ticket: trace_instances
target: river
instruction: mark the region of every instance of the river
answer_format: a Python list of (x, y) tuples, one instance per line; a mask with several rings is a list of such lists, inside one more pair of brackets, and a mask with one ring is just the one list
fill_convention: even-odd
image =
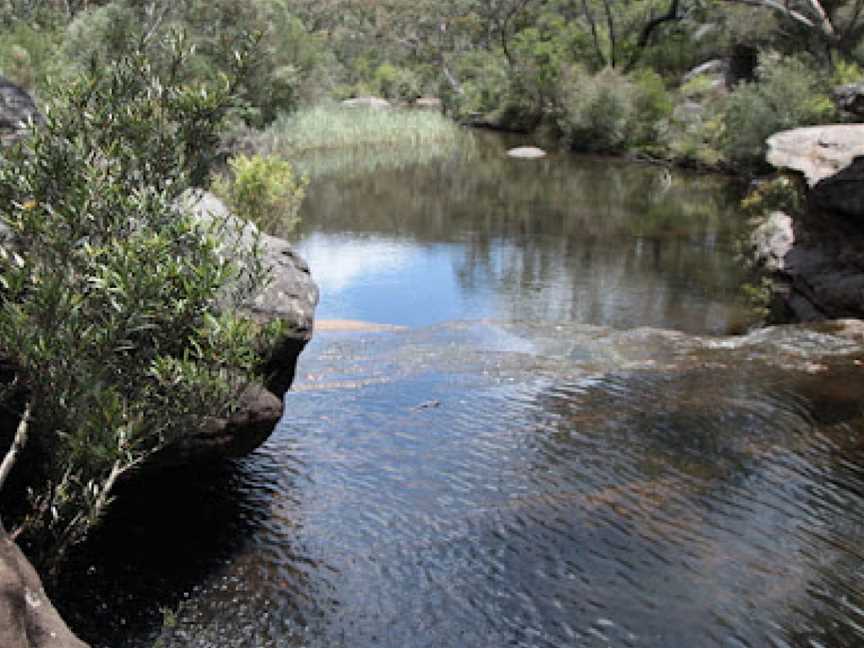
[(242, 461), (148, 484), (123, 496), (102, 535), (90, 547), (99, 558), (71, 584), (76, 602), (64, 610), (96, 645), (186, 647), (432, 648), (528, 647), (859, 646), (864, 642), (864, 354), (859, 343), (832, 334), (832, 327), (789, 327), (740, 335), (754, 322), (739, 290), (745, 275), (734, 249), (745, 224), (736, 207), (740, 195), (722, 180), (607, 159), (556, 154), (541, 160), (510, 160), (502, 138), (477, 134), (451, 155), (366, 168), (360, 162), (316, 179), (309, 189), (297, 242), (323, 292), (317, 319), (327, 321), (302, 356), (284, 419), (266, 445)]

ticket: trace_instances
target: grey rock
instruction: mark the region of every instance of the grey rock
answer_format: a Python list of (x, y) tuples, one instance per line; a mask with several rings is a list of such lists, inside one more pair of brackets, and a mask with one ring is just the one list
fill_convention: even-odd
[(237, 412), (229, 419), (213, 418), (201, 429), (192, 434), (185, 435), (149, 459), (146, 468), (152, 471), (167, 468), (174, 468), (215, 459), (243, 457), (257, 448), (267, 440), (278, 423), (283, 413), (283, 401), (261, 385), (251, 385), (244, 390), (240, 397)]
[(230, 419), (214, 419), (202, 429), (186, 435), (164, 449), (149, 461), (149, 468), (174, 467), (212, 458), (237, 457), (247, 454), (262, 444), (269, 437), (284, 412), (282, 398), (292, 383), (299, 355), (312, 336), (314, 312), (318, 299), (318, 290), (311, 278), (307, 264), (285, 241), (262, 233), (252, 224), (234, 216), (220, 199), (211, 193), (197, 190), (187, 192), (180, 200), (181, 207), (190, 211), (203, 226), (223, 225), (220, 236), (222, 254), (240, 260), (257, 240), (262, 250), (261, 262), (271, 270), (272, 282), (241, 307), (261, 324), (280, 318), (287, 326), (286, 333), (260, 362), (267, 379), (265, 385), (250, 385), (241, 395), (237, 411)]
[(864, 82), (842, 85), (833, 89), (832, 97), (838, 109), (860, 118), (864, 116)]
[(768, 152), (766, 158), (769, 163), (779, 169), (788, 169), (800, 172), (805, 178), (810, 188), (815, 188), (821, 181), (829, 179), (852, 164), (854, 160), (864, 154), (864, 125), (852, 124), (839, 124), (808, 127), (789, 130), (776, 133), (767, 139)]
[(393, 108), (392, 104), (385, 99), (379, 97), (369, 96), (364, 96), (343, 100), (340, 105), (347, 108), (364, 108), (376, 110), (388, 110)]
[(263, 359), (263, 368), (269, 377), (266, 387), (281, 397), (292, 383), (298, 355), (312, 336), (315, 308), (318, 301), (318, 289), (312, 278), (307, 264), (284, 240), (259, 232), (255, 226), (232, 215), (221, 200), (211, 193), (198, 191), (187, 193), (184, 197), (185, 206), (203, 223), (211, 223), (213, 218), (230, 224), (223, 237), (225, 254), (240, 255), (258, 240), (262, 250), (262, 263), (271, 270), (272, 282), (244, 306), (257, 321), (264, 323), (278, 319), (287, 325), (288, 331), (268, 357)]
[(87, 644), (79, 640), (67, 626), (48, 598), (37, 573), (19, 548), (4, 532), (0, 529), (0, 645), (4, 648), (87, 648)]
[(507, 151), (507, 155), (512, 158), (527, 159), (538, 159), (546, 156), (546, 152), (542, 149), (532, 146), (524, 146), (520, 147), (512, 148)]
[(0, 144), (7, 144), (15, 140), (27, 131), (29, 120), (39, 121), (43, 119), (33, 99), (27, 92), (4, 77), (0, 76)]
[[(775, 277), (781, 287), (780, 296), (792, 319), (806, 321), (864, 316), (864, 185), (864, 125), (829, 125), (781, 132), (768, 139), (768, 161), (778, 168), (793, 170), (801, 174), (806, 182), (808, 207), (792, 221), (793, 243), (784, 254), (776, 259)], [(781, 252), (783, 236), (777, 234), (775, 254)]]

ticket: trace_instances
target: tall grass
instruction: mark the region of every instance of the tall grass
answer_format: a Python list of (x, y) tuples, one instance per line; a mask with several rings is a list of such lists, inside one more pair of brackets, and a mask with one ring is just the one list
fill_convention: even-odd
[(289, 159), (305, 175), (313, 180), (325, 176), (367, 173), (419, 163), (428, 162), (458, 153), (465, 154), (473, 150), (473, 138), (465, 130), (438, 113), (420, 110), (377, 110), (326, 105), (304, 109), (290, 115), (282, 115), (264, 131), (252, 131), (240, 136), (239, 148), (246, 151)]
[(460, 127), (437, 112), (414, 110), (376, 110), (335, 106), (318, 106), (301, 110), (293, 114), (280, 116), (266, 130), (247, 139), (260, 152), (278, 154), (294, 154), (317, 150), (362, 146), (415, 146), (438, 145), (457, 142), (460, 136)]

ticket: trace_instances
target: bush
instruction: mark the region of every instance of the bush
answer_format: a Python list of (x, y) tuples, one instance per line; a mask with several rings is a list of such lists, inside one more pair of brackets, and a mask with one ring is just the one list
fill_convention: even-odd
[(818, 74), (809, 68), (798, 58), (782, 58), (773, 54), (762, 54), (758, 70), (758, 82), (740, 84), (730, 96), (727, 101), (721, 147), (722, 152), (729, 161), (748, 168), (755, 168), (764, 165), (765, 141), (770, 135), (783, 130), (830, 121), (835, 117), (835, 109), (829, 97), (825, 94)]
[(632, 145), (647, 147), (656, 147), (664, 128), (672, 114), (673, 106), (672, 98), (666, 89), (663, 79), (655, 72), (651, 70), (645, 70), (635, 73), (631, 78), (633, 85), (633, 122), (630, 138)]
[[(234, 85), (190, 86), (171, 76), (156, 78), (145, 56), (138, 52), (68, 84), (31, 137), (4, 152), (0, 173), (0, 217), (13, 234), (0, 248), (0, 279), (4, 295), (0, 310), (0, 355), (14, 367), (14, 383), (28, 401), (30, 470), (25, 477), (33, 493), (27, 514), (14, 520), (35, 561), (55, 567), (68, 547), (86, 536), (104, 512), (117, 479), (175, 438), (233, 410), (239, 390), (256, 377), (257, 351), (268, 341), (267, 332), (235, 314), (235, 307), (266, 281), (255, 248), (240, 256), (243, 266), (224, 259), (214, 229), (195, 222), (177, 206), (179, 197), (199, 178), (206, 179), (222, 119), (234, 103)], [(172, 42), (172, 69), (181, 69), (186, 55), (178, 41)], [(17, 436), (23, 438), (28, 426), (22, 425)]]
[(627, 78), (611, 69), (604, 70), (592, 77), (580, 66), (573, 66), (565, 78), (562, 87), (562, 104), (557, 120), (558, 125), (571, 147), (578, 150), (614, 152), (626, 149), (630, 136), (634, 91)]
[(383, 63), (375, 71), (373, 79), (376, 94), (383, 96), (389, 99), (404, 101), (412, 101), (422, 94), (419, 80), (415, 74), (409, 69), (394, 66), (388, 63)]
[(250, 157), (239, 155), (228, 161), (232, 176), (230, 180), (220, 177), (214, 181), (213, 190), (223, 198), (231, 209), (240, 217), (258, 224), (263, 229), (269, 231), (277, 230), (283, 234), (291, 230), (299, 220), (298, 214), (308, 182), (306, 178), (298, 178), (289, 162), (274, 156), (254, 155)]
[(0, 73), (25, 89), (37, 89), (44, 84), (45, 79), (50, 70), (59, 38), (59, 30), (18, 22), (4, 30), (0, 29)]

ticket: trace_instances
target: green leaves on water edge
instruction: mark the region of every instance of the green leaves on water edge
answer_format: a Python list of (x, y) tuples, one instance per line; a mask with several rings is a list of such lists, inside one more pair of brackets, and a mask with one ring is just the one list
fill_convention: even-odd
[[(0, 218), (10, 230), (0, 249), (0, 354), (14, 367), (17, 380), (32, 404), (31, 467), (26, 479), (32, 493), (30, 510), (16, 521), (38, 562), (57, 563), (67, 547), (83, 538), (103, 513), (117, 478), (172, 441), (205, 425), (211, 418), (231, 415), (241, 389), (256, 377), (259, 352), (272, 338), (273, 330), (240, 318), (235, 309), (267, 282), (256, 241), (226, 259), (218, 238), (228, 227), (224, 222), (198, 223), (179, 207), (179, 197), (190, 187), (207, 180), (224, 117), (235, 105), (236, 79), (221, 78), (206, 86), (184, 85), (178, 74), (188, 54), (177, 36), (164, 44), (174, 59), (158, 77), (144, 54), (138, 51), (72, 82), (28, 140), (5, 152), (0, 171)], [(237, 67), (241, 73), (250, 52), (238, 52)]]

